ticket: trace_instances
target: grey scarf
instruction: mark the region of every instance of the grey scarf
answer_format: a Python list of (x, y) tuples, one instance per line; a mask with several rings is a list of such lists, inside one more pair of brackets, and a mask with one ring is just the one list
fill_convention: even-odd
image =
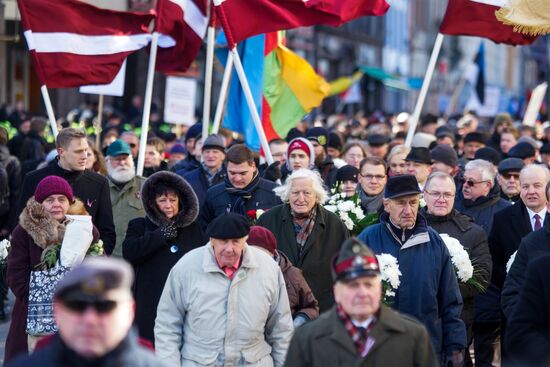
[(384, 191), (380, 192), (378, 195), (372, 196), (367, 195), (362, 188), (358, 184), (358, 190), (361, 202), (361, 206), (365, 212), (365, 214), (369, 214), (376, 213), (382, 205), (383, 201), (383, 197)]

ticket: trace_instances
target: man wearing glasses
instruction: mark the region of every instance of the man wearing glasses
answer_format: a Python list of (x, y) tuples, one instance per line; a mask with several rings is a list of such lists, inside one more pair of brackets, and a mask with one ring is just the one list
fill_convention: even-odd
[(112, 366), (129, 367), (166, 366), (161, 361), (157, 360), (151, 352), (138, 345), (137, 339), (130, 330), (134, 316), (134, 303), (131, 291), (133, 272), (129, 264), (121, 260), (110, 258), (99, 257), (88, 259), (63, 277), (54, 293), (55, 316), (58, 332), (49, 341), (44, 341), (47, 345), (30, 355), (14, 360), (9, 366), (15, 367), (36, 366)]
[[(460, 290), (464, 301), (461, 317), (466, 326), (468, 346), (472, 341), (472, 329), (474, 317), (474, 303), (475, 297), (486, 289), (489, 284), (491, 276), (492, 263), (487, 240), (487, 235), (483, 229), (474, 223), (471, 218), (453, 209), (456, 191), (454, 180), (450, 175), (442, 172), (434, 172), (429, 177), (424, 188), (424, 198), (427, 205), (420, 211), (427, 220), (429, 225), (439, 233), (445, 233), (454, 238), (458, 239), (467, 251), (474, 266), (474, 280), (483, 286), (483, 290), (468, 283), (459, 283)], [(465, 358), (465, 366), (473, 366), (468, 352)]]
[(520, 200), (520, 185), (519, 178), (521, 169), (525, 166), (524, 161), (518, 158), (507, 158), (500, 162), (498, 166), (498, 170), (497, 181), (501, 189), (501, 197), (513, 204)]
[(357, 187), (357, 191), (361, 200), (361, 206), (365, 214), (380, 213), (383, 211), (383, 195), (387, 180), (387, 165), (382, 159), (375, 157), (370, 157), (361, 161), (360, 165), (359, 184)]

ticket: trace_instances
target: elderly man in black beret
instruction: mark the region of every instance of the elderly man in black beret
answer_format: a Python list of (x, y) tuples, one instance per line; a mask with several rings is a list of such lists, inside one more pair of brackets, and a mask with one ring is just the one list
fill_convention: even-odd
[(418, 184), (414, 176), (406, 174), (389, 178), (385, 189), (384, 200), (385, 213), (380, 216), (380, 223), (368, 227), (359, 235), (359, 239), (368, 244), (376, 254), (390, 254), (398, 260), (399, 268), (402, 274), (400, 287), (396, 290), (395, 302), (391, 305), (394, 309), (417, 318), (427, 327), (442, 365), (462, 366), (463, 358), (463, 351), (466, 346), (466, 330), (460, 315), (463, 303), (450, 255), (443, 241), (437, 232), (428, 225), (425, 218), (418, 214), (420, 195)]
[(405, 159), (407, 169), (407, 173), (415, 176), (419, 186), (421, 190), (422, 189), (428, 177), (432, 170), (432, 158), (431, 153), (429, 149), (424, 147), (413, 147)]
[(292, 340), (286, 361), (285, 366), (309, 367), (322, 366), (364, 366), (368, 365), (385, 366), (435, 366), (440, 366), (425, 327), (411, 318), (400, 314), (381, 304), (382, 288), (381, 274), (378, 262), (372, 251), (359, 240), (352, 238), (343, 243), (340, 253), (332, 264), (333, 276), (335, 283), (333, 289), (336, 305), (318, 319), (301, 327)]
[(158, 306), (155, 328), (156, 355), (173, 366), (203, 365), (208, 366), (221, 365), (241, 366), (253, 364), (260, 366), (282, 366), (293, 331), (293, 323), (284, 279), (277, 263), (265, 252), (246, 244), (249, 232), (249, 220), (238, 214), (225, 212), (208, 225), (207, 234), (210, 238), (210, 243), (186, 254), (171, 270)]
[(516, 158), (506, 158), (499, 163), (498, 168), (497, 181), (501, 189), (500, 196), (506, 200), (513, 204), (520, 200), (520, 184), (519, 179), (521, 170), (525, 165), (522, 159)]
[(156, 358), (149, 350), (138, 345), (136, 336), (130, 331), (134, 315), (134, 302), (131, 291), (133, 271), (128, 263), (118, 258), (89, 258), (62, 278), (58, 284), (54, 294), (54, 310), (58, 333), (41, 342), (47, 345), (28, 356), (22, 357), (11, 362), (8, 366), (18, 367), (35, 366), (51, 367), (56, 366), (114, 366), (129, 367), (168, 366)]

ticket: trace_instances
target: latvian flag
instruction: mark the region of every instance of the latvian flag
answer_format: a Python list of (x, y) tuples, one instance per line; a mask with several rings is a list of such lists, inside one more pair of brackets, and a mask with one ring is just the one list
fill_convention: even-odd
[(156, 31), (160, 33), (159, 42), (159, 46), (156, 65), (156, 70), (168, 73), (186, 71), (195, 58), (199, 51), (208, 26), (208, 19), (207, 12), (208, 0), (157, 0), (157, 8)]
[(25, 37), (35, 64), (35, 68), (42, 85), (52, 88), (74, 87), (93, 84), (108, 84), (115, 78), (123, 62), (128, 55), (144, 47), (150, 42), (151, 36), (148, 32), (148, 26), (155, 15), (115, 11), (101, 9), (77, 0), (17, 0), (22, 19)]
[(520, 34), (513, 31), (513, 26), (505, 25), (498, 21), (494, 13), (507, 2), (504, 0), (449, 0), (447, 8), (440, 30), (441, 34), (454, 35), (476, 36), (490, 39), (497, 43), (504, 43), (514, 45), (523, 45), (532, 43), (537, 38)]

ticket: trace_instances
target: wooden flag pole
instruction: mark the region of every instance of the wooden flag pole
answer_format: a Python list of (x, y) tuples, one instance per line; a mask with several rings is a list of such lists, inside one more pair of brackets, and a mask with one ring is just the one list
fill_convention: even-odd
[(421, 88), (417, 102), (412, 116), (410, 120), (409, 128), (405, 143), (406, 146), (410, 147), (413, 139), (420, 116), (427, 94), (431, 81), (435, 67), (436, 62), (438, 58), (444, 38), (444, 34), (438, 33), (431, 56), (429, 61), (427, 70)]
[(147, 138), (148, 131), (149, 127), (152, 98), (153, 85), (155, 68), (159, 33), (157, 32), (153, 32), (151, 45), (146, 86), (145, 96), (142, 120), (142, 124), (137, 165), (136, 173), (139, 177), (143, 175), (144, 162)]
[(211, 100), (212, 84), (213, 67), (214, 49), (215, 31), (215, 27), (209, 25), (207, 32), (207, 51), (206, 58), (205, 81), (205, 85), (203, 103), (202, 135), (204, 140), (208, 136), (210, 121)]
[(100, 143), (100, 137), (102, 130), (103, 111), (104, 103), (104, 95), (100, 93), (99, 97), (98, 108), (98, 114), (96, 130), (96, 142), (95, 140), (96, 148), (97, 150), (101, 150)]
[(53, 109), (49, 95), (46, 85), (42, 85), (40, 89), (46, 109), (52, 132), (55, 138), (56, 138), (58, 134), (58, 130), (56, 121)]
[(228, 55), (224, 72), (218, 100), (214, 119), (213, 123), (212, 134), (217, 134), (221, 125), (221, 121), (225, 105), (225, 101), (228, 93), (229, 87), (229, 83), (233, 66), (233, 54), (230, 52)]

